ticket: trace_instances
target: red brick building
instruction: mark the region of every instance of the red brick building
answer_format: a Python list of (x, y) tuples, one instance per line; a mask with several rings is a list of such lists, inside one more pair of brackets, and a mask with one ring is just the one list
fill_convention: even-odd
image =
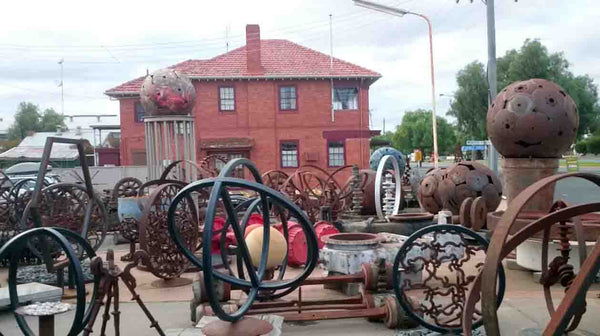
[[(198, 159), (210, 154), (217, 154), (227, 158), (245, 156), (254, 161), (262, 172), (275, 169), (291, 172), (297, 167), (306, 164), (316, 165), (329, 170), (348, 164), (358, 164), (362, 168), (368, 167), (370, 138), (375, 132), (369, 129), (369, 86), (382, 76), (378, 73), (335, 58), (331, 68), (330, 56), (285, 40), (260, 40), (259, 25), (248, 25), (246, 29), (246, 45), (208, 60), (187, 60), (171, 67), (189, 76), (198, 92), (194, 110)], [(139, 90), (144, 77), (140, 77), (108, 90), (104, 93), (119, 100), (121, 129), (121, 165), (145, 164), (145, 141), (143, 119), (144, 112), (139, 100)]]

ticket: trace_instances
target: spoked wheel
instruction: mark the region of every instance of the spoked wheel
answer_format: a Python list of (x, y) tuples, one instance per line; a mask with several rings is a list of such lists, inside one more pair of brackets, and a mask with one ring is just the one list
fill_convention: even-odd
[(290, 178), (288, 174), (282, 171), (278, 170), (272, 170), (263, 174), (262, 177), (265, 185), (270, 188), (278, 191), (282, 191), (282, 187), (287, 179)]
[[(140, 243), (140, 248), (148, 253), (151, 271), (155, 276), (167, 280), (175, 278), (182, 274), (189, 267), (190, 262), (179, 250), (169, 235), (167, 228), (167, 213), (172, 200), (182, 188), (181, 184), (168, 183), (160, 186), (151, 194), (144, 210), (140, 225), (139, 235)], [(186, 197), (177, 206), (175, 213), (175, 223), (188, 249), (195, 250), (197, 246), (198, 236), (198, 218), (194, 202), (191, 197)]]
[[(42, 189), (38, 206), (42, 226), (47, 227), (58, 227), (68, 229), (78, 233), (96, 250), (101, 245), (105, 238), (107, 232), (108, 218), (106, 210), (100, 197), (95, 193), (90, 197), (84, 186), (68, 183), (60, 183), (46, 187)], [(32, 221), (31, 214), (31, 200), (27, 206), (23, 214), (21, 221), (28, 229), (37, 225)]]
[(138, 179), (133, 177), (125, 177), (117, 182), (114, 187), (112, 192), (112, 196), (114, 200), (119, 198), (130, 197), (135, 197), (138, 193), (139, 190), (143, 183)]
[(306, 171), (297, 171), (287, 179), (282, 188), (282, 190), (291, 198), (293, 202), (306, 212), (309, 218), (314, 223), (318, 217), (320, 211), (320, 207), (327, 203), (325, 180), (314, 173)]

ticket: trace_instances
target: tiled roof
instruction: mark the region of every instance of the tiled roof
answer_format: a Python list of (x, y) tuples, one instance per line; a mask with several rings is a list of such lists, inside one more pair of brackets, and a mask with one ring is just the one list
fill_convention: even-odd
[[(192, 79), (245, 78), (366, 78), (380, 78), (381, 74), (333, 57), (333, 69), (330, 68), (330, 56), (286, 40), (261, 40), (261, 56), (262, 74), (248, 73), (246, 59), (246, 45), (208, 60), (188, 60), (169, 67), (188, 75)], [(145, 77), (140, 77), (110, 89), (105, 92), (108, 96), (115, 96), (129, 94), (137, 94)]]

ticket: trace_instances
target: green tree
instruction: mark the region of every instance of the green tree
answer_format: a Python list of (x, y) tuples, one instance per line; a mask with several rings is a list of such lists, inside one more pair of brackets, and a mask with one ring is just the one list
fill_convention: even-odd
[[(578, 133), (578, 139), (584, 134), (591, 133), (598, 129), (600, 122), (600, 106), (598, 102), (597, 86), (588, 75), (576, 76), (569, 70), (569, 63), (565, 58), (563, 53), (549, 53), (546, 47), (537, 40), (527, 39), (519, 50), (510, 50), (502, 57), (498, 58), (497, 65), (498, 88), (501, 89), (516, 81), (537, 78), (547, 79), (555, 82), (564, 88), (567, 93), (573, 98), (577, 105), (580, 118), (580, 125)], [(473, 139), (482, 139), (487, 138), (486, 126), (486, 119), (488, 100), (488, 93), (486, 79), (486, 69), (482, 63), (476, 61), (469, 64), (457, 73), (457, 81), (458, 87), (448, 115), (456, 117), (459, 131)]]
[[(431, 115), (431, 111), (421, 109), (414, 111), (409, 111), (404, 114), (401, 124), (397, 126), (395, 131), (392, 136), (392, 145), (404, 153), (410, 153), (415, 149), (419, 148), (423, 150), (425, 155), (433, 152), (432, 122)], [(457, 139), (455, 127), (449, 123), (442, 117), (437, 117), (438, 150), (440, 155), (454, 153), (454, 148), (457, 143)]]
[(10, 140), (22, 139), (26, 137), (28, 131), (40, 132), (41, 131), (56, 131), (57, 127), (64, 127), (64, 117), (56, 112), (52, 109), (47, 109), (41, 114), (39, 110), (39, 106), (29, 102), (21, 102), (18, 107), (15, 115), (14, 122), (10, 127), (8, 131), (8, 135)]

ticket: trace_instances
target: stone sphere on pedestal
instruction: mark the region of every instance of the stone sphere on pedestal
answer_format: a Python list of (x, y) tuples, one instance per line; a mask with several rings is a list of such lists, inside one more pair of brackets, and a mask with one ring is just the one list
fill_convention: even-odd
[(579, 124), (579, 119), (575, 102), (560, 86), (550, 81), (542, 79), (532, 79), (513, 83), (500, 92), (489, 109), (487, 115), (487, 128), (488, 136), (499, 153), (508, 158), (559, 158), (574, 142)]
[(186, 115), (190, 114), (194, 106), (196, 96), (196, 92), (192, 83), (188, 77), (173, 69), (161, 69), (147, 76), (142, 85), (140, 92), (141, 102), (145, 110), (146, 116), (173, 115)]

